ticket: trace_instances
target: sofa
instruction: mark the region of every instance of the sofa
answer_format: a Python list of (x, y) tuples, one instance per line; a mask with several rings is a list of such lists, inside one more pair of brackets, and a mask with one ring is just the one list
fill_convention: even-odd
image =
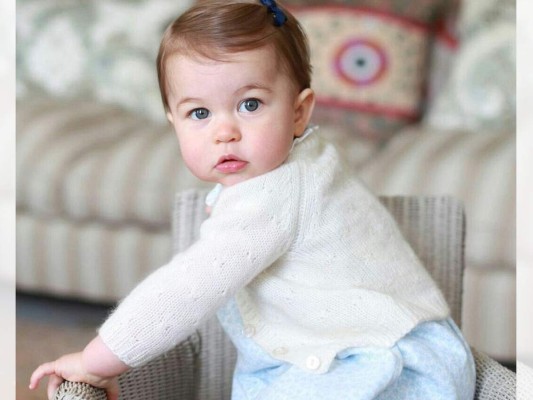
[[(450, 195), (464, 202), (467, 217), (466, 262), (462, 326), (469, 343), (499, 360), (513, 362), (515, 358), (515, 240), (514, 1), (478, 0), (379, 0), (279, 0), (296, 14), (309, 34), (314, 66), (313, 86), (319, 99), (313, 121), (339, 148), (346, 161), (369, 187), (381, 195)], [(191, 188), (208, 188), (188, 172), (181, 161), (177, 142), (160, 105), (154, 62), (160, 36), (167, 24), (193, 1), (147, 0), (18, 0), (17, 12), (17, 287), (18, 291), (111, 304), (127, 294), (138, 281), (168, 260), (172, 253), (171, 212), (175, 194)], [(350, 58), (371, 53), (362, 70), (350, 68)]]

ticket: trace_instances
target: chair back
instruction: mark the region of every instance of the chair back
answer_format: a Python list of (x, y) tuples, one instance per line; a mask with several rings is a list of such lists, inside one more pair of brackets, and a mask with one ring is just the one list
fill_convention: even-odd
[(462, 297), (464, 268), (465, 218), (464, 210), (462, 203), (450, 197), (438, 197), (434, 196), (422, 197), (396, 196), (394, 197), (379, 197), (382, 202), (396, 220), (402, 233), (442, 291), (450, 307), (452, 319), (461, 327)]
[[(463, 205), (451, 197), (417, 197), (397, 196), (393, 197), (380, 197), (380, 200), (396, 220), (403, 234), (441, 289), (450, 307), (452, 317), (459, 326), (461, 321), (462, 291), (464, 260), (465, 220)], [(215, 317), (206, 322), (200, 329), (201, 343), (199, 366), (198, 398), (204, 400), (217, 400), (223, 398), (230, 398), (232, 377), (236, 356), (234, 348), (218, 323)], [(202, 221), (207, 217), (204, 202), (207, 190), (195, 190), (182, 191), (177, 195), (173, 216), (173, 243), (175, 252), (183, 251), (197, 239)]]

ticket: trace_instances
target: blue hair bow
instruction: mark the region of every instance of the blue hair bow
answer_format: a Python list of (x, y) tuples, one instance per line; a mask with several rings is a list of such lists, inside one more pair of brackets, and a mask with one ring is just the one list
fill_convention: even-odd
[(267, 7), (268, 11), (272, 13), (274, 20), (274, 25), (279, 26), (281, 26), (286, 22), (287, 18), (285, 14), (277, 5), (275, 0), (260, 0), (261, 4)]

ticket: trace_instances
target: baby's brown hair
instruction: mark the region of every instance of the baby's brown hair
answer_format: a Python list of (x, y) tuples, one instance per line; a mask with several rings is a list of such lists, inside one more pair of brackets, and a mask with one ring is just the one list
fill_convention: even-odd
[(259, 48), (265, 46), (272, 46), (283, 71), (291, 77), (298, 91), (311, 87), (311, 67), (309, 57), (309, 48), (306, 36), (298, 21), (285, 9), (278, 5), (288, 19), (280, 26), (276, 26), (271, 12), (257, 0), (237, 0), (233, 1), (209, 0), (200, 0), (197, 4), (181, 15), (166, 29), (161, 42), (157, 59), (157, 68), (160, 91), (165, 111), (169, 111), (166, 66), (168, 59), (175, 54), (181, 54), (189, 56), (200, 56), (219, 61), (225, 61), (225, 55)]

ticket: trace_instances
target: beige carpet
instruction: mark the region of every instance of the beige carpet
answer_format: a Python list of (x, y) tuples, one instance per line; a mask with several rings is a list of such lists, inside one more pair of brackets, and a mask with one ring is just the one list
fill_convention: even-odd
[(31, 391), (28, 389), (29, 379), (33, 371), (40, 363), (52, 360), (63, 354), (80, 350), (94, 337), (96, 326), (83, 328), (77, 327), (70, 327), (66, 328), (61, 326), (45, 324), (41, 322), (33, 322), (25, 320), (17, 320), (17, 340), (16, 345), (17, 349), (16, 358), (17, 362), (16, 373), (17, 390), (16, 397), (17, 400), (46, 400), (46, 382), (42, 383), (37, 391)]
[(17, 400), (47, 400), (46, 391), (47, 380), (42, 383), (38, 390), (32, 391), (28, 390), (29, 379), (34, 369), (40, 364), (47, 361), (51, 361), (64, 354), (82, 350), (87, 343), (96, 335), (96, 328), (102, 321), (106, 313), (105, 309), (83, 304), (40, 298), (29, 298), (17, 296), (16, 368)]

